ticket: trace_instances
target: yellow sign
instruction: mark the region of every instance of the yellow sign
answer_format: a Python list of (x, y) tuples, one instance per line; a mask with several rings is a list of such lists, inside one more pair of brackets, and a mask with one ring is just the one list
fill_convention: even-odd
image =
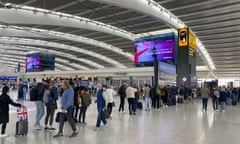
[(188, 28), (181, 28), (180, 30), (179, 28), (178, 35), (178, 43), (179, 47), (189, 46), (188, 45)]
[(190, 29), (189, 32), (189, 55), (193, 56), (193, 55), (196, 51), (196, 36)]

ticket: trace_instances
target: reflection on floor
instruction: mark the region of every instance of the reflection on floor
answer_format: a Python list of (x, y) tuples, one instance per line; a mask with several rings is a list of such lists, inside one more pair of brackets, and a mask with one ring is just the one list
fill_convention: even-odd
[[(34, 131), (32, 127), (35, 117), (35, 105), (31, 102), (27, 102), (26, 105), (28, 106), (29, 110), (30, 127), (28, 136), (24, 137), (14, 137), (15, 131), (15, 124), (16, 116), (15, 109), (11, 108), (12, 112), (11, 116), (11, 120), (7, 128), (7, 132), (10, 136), (1, 140), (1, 144), (32, 144), (36, 143), (43, 144), (85, 144), (156, 144), (239, 144), (239, 139), (240, 135), (239, 131), (240, 127), (240, 106), (227, 106), (225, 113), (219, 112), (217, 113), (212, 111), (212, 107), (208, 107), (208, 112), (204, 113), (201, 110), (201, 100), (196, 100), (192, 103), (186, 104), (182, 104), (158, 110), (153, 110), (149, 112), (145, 111), (138, 111), (136, 116), (131, 116), (127, 113), (118, 113), (117, 108), (114, 108), (113, 119), (109, 121), (109, 128), (99, 131), (93, 131), (95, 124), (97, 115), (96, 108), (96, 104), (93, 104), (89, 107), (87, 115), (87, 126), (78, 125), (79, 135), (74, 138), (70, 138), (67, 136), (71, 134), (71, 130), (68, 124), (65, 125), (64, 137), (58, 138), (53, 138), (53, 135), (57, 132), (41, 131)], [(56, 123), (54, 125), (57, 129), (59, 124)], [(116, 102), (118, 107), (118, 97), (116, 97)], [(42, 125), (44, 119), (42, 119)]]

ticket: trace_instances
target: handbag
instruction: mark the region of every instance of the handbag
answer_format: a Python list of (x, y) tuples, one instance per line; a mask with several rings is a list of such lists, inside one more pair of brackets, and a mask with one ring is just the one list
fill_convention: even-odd
[(57, 123), (60, 122), (60, 117), (64, 117), (64, 122), (68, 120), (67, 119), (66, 113), (60, 112), (58, 112), (56, 116), (56, 119), (55, 120)]
[(114, 101), (112, 103), (112, 107), (115, 107), (116, 105)]
[(110, 117), (109, 113), (107, 109), (105, 109), (104, 108), (103, 113), (106, 119), (108, 119)]

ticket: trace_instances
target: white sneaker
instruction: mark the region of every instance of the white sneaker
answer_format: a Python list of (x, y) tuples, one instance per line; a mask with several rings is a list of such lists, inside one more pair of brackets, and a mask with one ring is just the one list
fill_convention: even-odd
[(8, 135), (6, 134), (2, 134), (1, 133), (0, 138), (8, 137)]
[(38, 126), (34, 126), (33, 129), (36, 130), (41, 130), (42, 129), (41, 126), (37, 125)]
[(103, 129), (110, 127), (109, 126), (109, 124), (107, 122), (103, 127)]
[(98, 127), (95, 127), (94, 130), (95, 131), (99, 131), (102, 130)]

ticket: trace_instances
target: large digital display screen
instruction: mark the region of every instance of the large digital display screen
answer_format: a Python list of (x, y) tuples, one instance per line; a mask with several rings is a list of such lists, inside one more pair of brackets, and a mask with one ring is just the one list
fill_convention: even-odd
[(26, 57), (26, 70), (36, 70), (40, 68), (40, 56), (29, 56), (31, 57)]
[(55, 55), (53, 54), (47, 53), (37, 52), (35, 53), (31, 53), (26, 55), (26, 72), (36, 72), (50, 70), (54, 70), (55, 68)]
[(147, 40), (137, 41), (134, 43), (134, 47), (136, 52), (135, 55), (134, 60), (136, 63), (143, 62), (152, 62), (154, 61), (154, 57), (153, 54), (155, 53), (158, 61), (170, 60), (174, 60), (174, 56), (175, 54), (174, 50), (176, 45), (176, 42), (174, 37), (164, 37), (159, 39)]

